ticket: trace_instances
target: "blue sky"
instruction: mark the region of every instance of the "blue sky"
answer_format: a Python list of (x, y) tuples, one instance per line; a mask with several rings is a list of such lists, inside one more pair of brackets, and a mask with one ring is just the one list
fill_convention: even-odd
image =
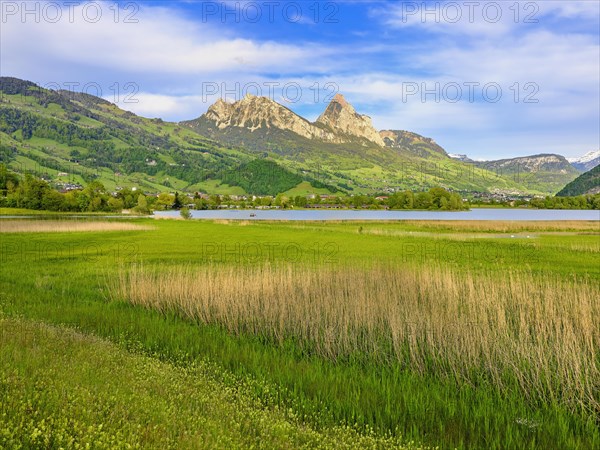
[(482, 160), (542, 153), (558, 153), (571, 158), (600, 147), (600, 1), (487, 2), (351, 1), (336, 2), (240, 1), (212, 2), (78, 2), (74, 7), (61, 2), (27, 2), (27, 11), (23, 11), (24, 2), (1, 1), (0, 74), (25, 78), (50, 87), (73, 88), (102, 96), (140, 115), (175, 121), (196, 118), (221, 95), (233, 101), (247, 92), (267, 95), (307, 118), (316, 119), (333, 93), (341, 91), (360, 113), (370, 114), (377, 129), (405, 129), (433, 138), (450, 153), (463, 153)]

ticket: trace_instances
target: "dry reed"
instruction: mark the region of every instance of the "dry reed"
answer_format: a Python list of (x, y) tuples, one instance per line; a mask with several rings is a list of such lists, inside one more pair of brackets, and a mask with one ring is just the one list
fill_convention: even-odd
[(512, 232), (541, 231), (587, 231), (600, 233), (600, 220), (594, 221), (531, 221), (443, 221), (404, 221), (403, 224), (417, 226), (422, 230), (431, 229), (447, 229), (454, 230), (458, 232), (470, 232), (474, 231), (487, 232), (498, 232), (507, 233)]
[(0, 233), (35, 233), (58, 232), (91, 232), (114, 231), (151, 230), (153, 227), (138, 224), (123, 222), (99, 221), (82, 221), (60, 220), (9, 220), (11, 221), (2, 220), (0, 223)]
[(332, 359), (363, 355), (381, 362), (393, 362), (423, 373), (430, 373), (468, 383), (480, 382), (482, 375), (500, 390), (516, 384), (530, 400), (556, 401), (589, 411), (600, 411), (600, 324), (600, 287), (595, 281), (543, 279), (526, 273), (506, 273), (500, 276), (477, 276), (438, 268), (418, 269), (383, 266), (364, 269), (350, 267), (317, 269), (290, 265), (279, 267), (266, 265), (261, 267), (178, 267), (158, 270), (137, 266), (121, 271), (119, 277), (109, 281), (112, 297), (164, 312), (173, 311), (200, 323), (219, 324), (234, 333), (252, 333), (280, 342), (287, 338), (294, 339), (307, 350)]

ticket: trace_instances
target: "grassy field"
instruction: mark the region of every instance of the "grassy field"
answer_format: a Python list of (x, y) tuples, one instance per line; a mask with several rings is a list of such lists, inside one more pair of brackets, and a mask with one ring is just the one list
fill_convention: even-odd
[(358, 445), (365, 448), (418, 448), (412, 445), (403, 446), (396, 438), (360, 434), (350, 427), (328, 427), (317, 430), (299, 422), (292, 411), (266, 406), (251, 393), (251, 386), (235, 378), (223, 379), (221, 371), (213, 365), (200, 362), (184, 367), (162, 362), (158, 359), (126, 351), (112, 343), (75, 331), (21, 319), (0, 319), (0, 358), (4, 363), (0, 368), (1, 406), (0, 445), (4, 448), (92, 448), (100, 449), (133, 448), (325, 448), (352, 448)]
[[(42, 210), (36, 210), (21, 208), (12, 208), (0, 207), (0, 216), (28, 216), (32, 215), (41, 216), (106, 216), (107, 212), (62, 212)], [(110, 213), (111, 216), (121, 215), (118, 213)]]
[(84, 220), (80, 221), (70, 220), (21, 220), (17, 221), (7, 221), (0, 223), (0, 233), (51, 233), (56, 232), (61, 233), (65, 232), (108, 231), (147, 230), (153, 229), (148, 225), (143, 225), (122, 221), (118, 222), (112, 221), (92, 221)]
[[(0, 234), (1, 290), (0, 448), (18, 440), (26, 446), (69, 446), (68, 442), (86, 443), (84, 428), (104, 443), (114, 439), (144, 447), (200, 447), (325, 448), (398, 446), (411, 443), (444, 448), (595, 448), (600, 446), (600, 264), (600, 229), (597, 222), (534, 223), (370, 222), (303, 223), (231, 221), (182, 221), (131, 219), (140, 228), (108, 231), (105, 226), (53, 233), (20, 231)], [(66, 431), (75, 422), (74, 435)]]

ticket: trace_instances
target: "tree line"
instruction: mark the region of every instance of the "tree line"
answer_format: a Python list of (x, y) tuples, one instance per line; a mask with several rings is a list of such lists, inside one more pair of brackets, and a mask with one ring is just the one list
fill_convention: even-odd
[[(385, 196), (354, 195), (350, 196), (329, 195), (325, 196), (289, 196), (281, 193), (276, 196), (248, 197), (243, 198), (215, 194), (208, 196), (197, 193), (192, 197), (177, 192), (146, 196), (129, 188), (122, 189), (113, 194), (108, 192), (102, 183), (96, 180), (89, 182), (85, 188), (60, 192), (45, 181), (28, 174), (21, 176), (13, 172), (4, 164), (0, 162), (0, 207), (9, 207), (62, 212), (121, 212), (124, 208), (147, 215), (153, 210), (179, 209), (186, 207), (202, 210), (226, 207), (251, 208), (261, 207), (294, 208), (326, 207), (363, 209), (424, 210), (458, 211), (469, 209), (469, 204), (463, 200), (459, 194), (437, 187), (422, 192), (404, 191)], [(558, 197), (534, 198), (529, 201), (515, 201), (513, 207), (525, 206), (542, 209), (591, 209), (600, 210), (600, 194), (571, 197)]]
[(7, 168), (5, 164), (0, 164), (0, 207), (8, 207), (61, 212), (120, 212), (124, 209), (130, 209), (142, 213), (150, 213), (150, 207), (147, 198), (142, 194), (136, 193), (128, 189), (121, 190), (114, 196), (107, 192), (103, 184), (98, 181), (91, 181), (85, 188), (72, 190), (64, 193), (55, 189), (45, 181), (28, 174), (21, 177)]

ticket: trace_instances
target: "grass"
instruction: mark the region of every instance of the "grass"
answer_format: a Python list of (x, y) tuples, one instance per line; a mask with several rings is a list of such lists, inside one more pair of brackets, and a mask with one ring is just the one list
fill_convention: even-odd
[(303, 352), (337, 361), (373, 359), (380, 364), (398, 363), (420, 374), (428, 373), (463, 384), (472, 384), (484, 380), (502, 391), (519, 388), (523, 396), (544, 403), (561, 403), (588, 413), (600, 410), (600, 399), (596, 397), (596, 380), (600, 380), (600, 371), (596, 365), (600, 340), (600, 287), (585, 281), (544, 280), (520, 273), (481, 277), (453, 273), (440, 267), (417, 270), (400, 266), (378, 266), (367, 269), (353, 267), (330, 269), (292, 266), (288, 264), (281, 267), (266, 266), (238, 267), (182, 267), (150, 269), (138, 266), (111, 279), (110, 291), (114, 298), (166, 313), (173, 312), (200, 324), (218, 324), (231, 333), (256, 335), (281, 347), (286, 340), (293, 340)]
[(187, 190), (201, 190), (205, 192), (209, 192), (222, 195), (247, 195), (243, 188), (238, 186), (232, 186), (223, 183), (219, 180), (205, 180), (205, 181), (191, 185)]
[(125, 222), (121, 221), (83, 221), (61, 220), (20, 220), (16, 221), (13, 220), (0, 222), (0, 233), (50, 233), (73, 232), (123, 231), (140, 230), (152, 230), (151, 226)]
[(311, 194), (332, 194), (328, 189), (320, 188), (316, 188), (312, 186), (310, 182), (305, 181), (300, 183), (296, 186), (288, 190), (284, 194), (290, 197), (295, 196), (299, 196), (297, 195), (303, 196)]
[(479, 233), (489, 233), (550, 232), (585, 232), (600, 233), (600, 221), (500, 221), (436, 220), (432, 221), (422, 220), (404, 220), (400, 223), (393, 221), (329, 221), (325, 223), (307, 221), (290, 225), (299, 228), (310, 228), (314, 229), (320, 225), (323, 230), (346, 230), (351, 229), (348, 225), (355, 225), (354, 230), (358, 230), (361, 226), (365, 231), (371, 230), (400, 232), (400, 233), (413, 231), (469, 235), (474, 232)]
[[(8, 320), (38, 321), (67, 328), (77, 328), (83, 336), (95, 335), (114, 343), (125, 355), (144, 353), (157, 363), (187, 368), (210, 361), (218, 374), (228, 374), (246, 386), (249, 399), (267, 410), (291, 410), (302, 424), (316, 431), (349, 425), (363, 436), (395, 436), (398, 442), (415, 441), (444, 448), (597, 448), (600, 444), (598, 397), (597, 293), (600, 285), (597, 245), (600, 234), (592, 229), (576, 231), (571, 223), (536, 231), (536, 239), (498, 239), (495, 228), (466, 231), (453, 223), (438, 240), (409, 231), (437, 232), (430, 223), (291, 223), (183, 221), (131, 219), (131, 223), (153, 226), (151, 230), (73, 233), (8, 233), (0, 235), (0, 310)], [(143, 280), (180, 281), (176, 292), (199, 296), (227, 280), (249, 286), (238, 296), (223, 297), (232, 309), (213, 308), (203, 321), (195, 299), (187, 315), (173, 303), (161, 309), (132, 304), (126, 290), (111, 300), (110, 286), (126, 287), (120, 277)], [(318, 332), (347, 324), (344, 341)], [(167, 434), (185, 425), (186, 417), (163, 421)], [(174, 299), (174, 292), (156, 297), (160, 285), (147, 289), (157, 302)], [(393, 235), (358, 233), (360, 227), (391, 230)], [(490, 326), (465, 328), (461, 321), (472, 318)], [(460, 240), (474, 232), (490, 234), (488, 239)], [(114, 383), (127, 385), (129, 379), (116, 370)], [(296, 301), (278, 304), (276, 292)], [(400, 346), (395, 351), (392, 329), (394, 322)], [(206, 285), (185, 286), (197, 277), (206, 281)], [(132, 442), (140, 438), (136, 430), (126, 429)], [(10, 370), (18, 365), (10, 359), (0, 370)], [(13, 415), (25, 421), (28, 415), (20, 408)], [(256, 278), (263, 272), (270, 274), (261, 285)], [(251, 301), (262, 294), (263, 309)], [(522, 229), (531, 231), (536, 224), (518, 224)], [(52, 388), (40, 387), (39, 392), (51, 396)], [(384, 306), (405, 316), (386, 314)], [(326, 283), (337, 281), (338, 294)], [(407, 301), (394, 303), (394, 292)], [(74, 410), (65, 410), (65, 416), (78, 417)], [(312, 304), (300, 292), (311, 294)], [(353, 341), (361, 351), (351, 351)], [(384, 329), (388, 338), (377, 338)], [(86, 364), (84, 354), (76, 361)], [(369, 310), (356, 299), (368, 302)], [(346, 302), (335, 302), (342, 295)]]
[(20, 216), (25, 215), (48, 216), (106, 216), (107, 214), (112, 216), (121, 214), (114, 212), (107, 213), (105, 212), (64, 212), (41, 210), (35, 210), (23, 208), (14, 208), (0, 207), (0, 217), (5, 216)]
[(33, 215), (52, 215), (54, 212), (43, 210), (32, 210), (24, 208), (12, 208), (0, 207), (0, 216), (10, 216)]
[(249, 393), (250, 387), (231, 377), (223, 381), (220, 369), (203, 362), (182, 367), (160, 361), (154, 358), (126, 351), (107, 341), (74, 331), (20, 319), (0, 319), (0, 360), (11, 363), (0, 365), (0, 448), (93, 448), (97, 449), (138, 448), (184, 448), (188, 449), (211, 448), (417, 448), (411, 445), (402, 447), (398, 439), (363, 435), (348, 427), (333, 427), (316, 430), (304, 424), (291, 411), (267, 407)]
[(589, 231), (600, 233), (600, 221), (408, 221), (406, 225), (415, 227), (425, 230), (448, 230), (460, 232), (470, 232), (474, 231), (485, 232), (522, 232), (529, 231), (533, 232), (538, 231), (544, 232), (553, 231)]

